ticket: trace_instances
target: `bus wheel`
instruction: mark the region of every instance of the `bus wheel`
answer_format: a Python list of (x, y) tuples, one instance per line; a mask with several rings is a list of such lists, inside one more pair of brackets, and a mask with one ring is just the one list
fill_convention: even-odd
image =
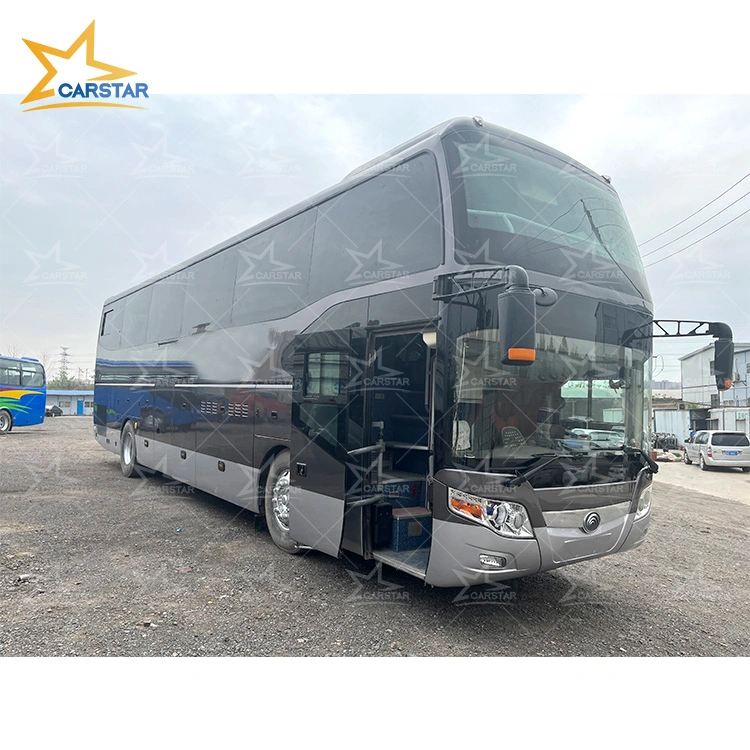
[(13, 426), (13, 422), (11, 414), (8, 410), (2, 409), (4, 410), (0, 410), (0, 434), (7, 434), (12, 430)]
[(135, 475), (137, 466), (136, 455), (136, 445), (135, 434), (132, 422), (128, 421), (122, 431), (120, 442), (120, 461), (122, 473), (126, 477), (131, 477)]
[(301, 551), (299, 545), (290, 537), (289, 524), (290, 468), (290, 455), (288, 451), (283, 451), (276, 456), (271, 464), (265, 485), (264, 504), (266, 522), (273, 541), (279, 548), (288, 553), (295, 554)]

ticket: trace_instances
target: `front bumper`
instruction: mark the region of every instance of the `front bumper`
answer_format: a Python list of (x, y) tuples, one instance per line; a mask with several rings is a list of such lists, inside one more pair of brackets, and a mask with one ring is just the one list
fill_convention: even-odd
[[(522, 539), (502, 536), (482, 524), (461, 522), (449, 516), (433, 519), (432, 546), (425, 582), (434, 586), (453, 587), (491, 583), (551, 570), (570, 564), (635, 548), (643, 544), (650, 521), (650, 511), (635, 521), (637, 499), (645, 484), (639, 481), (630, 483), (629, 493), (624, 487), (619, 495), (606, 504), (602, 497), (602, 488), (580, 488), (571, 499), (569, 490), (565, 490), (567, 503), (585, 506), (555, 510), (544, 510), (537, 493), (526, 487), (518, 487), (518, 492), (504, 498), (527, 506), (534, 528), (534, 538)], [(583, 530), (584, 519), (592, 513), (597, 513), (601, 520), (598, 528), (590, 534)], [(480, 555), (491, 555), (502, 560), (502, 567), (490, 569), (480, 561)], [(434, 500), (439, 502), (442, 493), (438, 491)]]

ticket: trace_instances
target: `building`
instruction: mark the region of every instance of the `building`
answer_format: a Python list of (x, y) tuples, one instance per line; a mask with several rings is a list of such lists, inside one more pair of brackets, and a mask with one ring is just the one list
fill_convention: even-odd
[(746, 407), (750, 407), (750, 388), (747, 381), (750, 377), (750, 346), (744, 345), (735, 345), (734, 367), (732, 375), (733, 385), (731, 389), (721, 393), (721, 406), (729, 406)]
[(750, 389), (747, 382), (750, 377), (750, 344), (736, 342), (732, 372), (733, 385), (730, 390), (719, 392), (716, 386), (713, 372), (714, 348), (712, 343), (681, 358), (682, 388), (682, 397), (685, 402), (710, 408), (699, 410), (691, 410), (691, 429), (738, 430), (750, 435)]
[[(724, 403), (738, 399), (744, 400), (742, 405), (748, 406), (747, 370), (748, 356), (750, 344), (735, 342), (735, 365), (732, 377), (736, 382), (733, 388), (720, 394), (717, 388), (713, 369), (714, 357), (714, 342), (680, 358), (681, 368), (681, 396), (683, 401), (708, 407), (719, 407)], [(738, 373), (741, 379), (737, 378)]]
[(56, 405), (62, 410), (64, 415), (93, 416), (93, 400), (94, 394), (93, 390), (48, 390), (46, 402), (48, 408)]

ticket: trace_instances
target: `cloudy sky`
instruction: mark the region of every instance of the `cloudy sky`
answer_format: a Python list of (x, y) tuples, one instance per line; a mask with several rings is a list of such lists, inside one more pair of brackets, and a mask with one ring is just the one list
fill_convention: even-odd
[[(433, 125), (456, 116), (480, 114), (489, 121), (533, 137), (612, 177), (640, 244), (706, 204), (750, 172), (750, 98), (744, 97), (490, 96), (152, 97), (147, 111), (67, 110), (21, 113), (17, 97), (0, 97), (0, 352), (55, 357), (62, 345), (70, 348), (72, 370), (92, 368), (102, 300), (197, 253), (341, 179), (356, 166)], [(731, 324), (737, 341), (750, 341), (750, 212), (688, 249), (647, 269), (658, 317), (721, 320)], [(641, 248), (647, 263), (660, 260), (720, 227), (750, 207), (750, 177), (692, 219)], [(657, 342), (656, 378), (679, 379), (678, 356), (702, 345), (708, 340)]]

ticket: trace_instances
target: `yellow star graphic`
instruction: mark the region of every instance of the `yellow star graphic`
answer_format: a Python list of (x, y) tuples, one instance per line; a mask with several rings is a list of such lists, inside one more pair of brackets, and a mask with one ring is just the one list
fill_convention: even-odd
[(137, 74), (133, 71), (96, 61), (94, 57), (94, 42), (95, 20), (91, 23), (66, 51), (25, 39), (23, 40), (47, 71), (45, 75), (20, 104), (22, 105), (50, 97), (54, 95), (54, 89), (45, 89), (58, 71), (47, 56), (61, 57), (68, 60), (85, 44), (86, 48), (86, 64), (90, 67), (105, 71), (104, 75), (87, 79), (91, 81), (110, 81)]

